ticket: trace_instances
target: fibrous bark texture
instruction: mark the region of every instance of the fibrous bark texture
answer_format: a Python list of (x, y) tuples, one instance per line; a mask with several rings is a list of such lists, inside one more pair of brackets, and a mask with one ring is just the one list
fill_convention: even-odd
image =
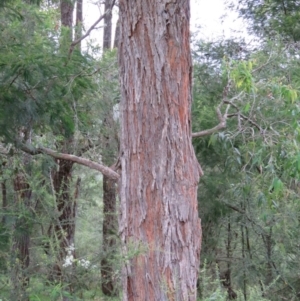
[(120, 77), (122, 95), (121, 108), (121, 166), (122, 170), (120, 190), (121, 208), (119, 226), (127, 263), (123, 271), (123, 300), (147, 301), (182, 300), (195, 301), (201, 239), (201, 229), (197, 206), (197, 187), (200, 171), (191, 142), (190, 112), (191, 102), (191, 61), (189, 39), (189, 20), (190, 16), (189, 1), (183, 0), (148, 0), (130, 1), (120, 0), (120, 32), (119, 55)]

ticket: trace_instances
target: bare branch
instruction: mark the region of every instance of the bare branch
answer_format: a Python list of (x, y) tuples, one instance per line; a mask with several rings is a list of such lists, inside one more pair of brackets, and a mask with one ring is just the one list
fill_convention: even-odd
[(111, 7), (107, 10), (106, 10), (104, 14), (100, 16), (92, 26), (88, 29), (84, 35), (72, 42), (69, 51), (69, 57), (70, 57), (76, 45), (78, 44), (84, 39), (88, 36), (89, 36), (90, 32), (98, 25), (101, 20), (103, 20), (106, 15), (111, 12), (115, 4), (115, 0), (114, 0), (111, 5)]
[[(241, 96), (243, 92), (241, 92), (237, 95), (230, 100), (232, 101), (227, 101), (227, 96), (230, 86), (230, 81), (228, 81), (228, 83), (225, 87), (223, 91), (223, 97), (222, 101), (216, 109), (216, 113), (219, 121), (219, 124), (213, 128), (194, 133), (192, 133), (192, 138), (197, 138), (207, 136), (212, 134), (225, 128), (226, 128), (227, 124), (227, 117), (228, 111), (231, 105), (232, 105), (237, 108), (232, 102), (236, 99), (237, 99)], [(222, 115), (220, 108), (222, 104), (224, 104), (226, 103), (228, 104), (226, 109), (224, 115)]]
[(33, 146), (21, 143), (18, 143), (18, 147), (23, 151), (31, 155), (44, 154), (46, 154), (54, 158), (59, 159), (67, 160), (83, 165), (100, 172), (104, 175), (114, 180), (118, 180), (120, 176), (119, 175), (119, 174), (109, 167), (98, 163), (94, 161), (73, 155), (62, 153), (57, 152), (53, 150), (43, 147), (34, 148)]
[(219, 107), (217, 107), (216, 110), (217, 115), (219, 120), (219, 124), (216, 126), (210, 129), (209, 129), (194, 133), (192, 133), (192, 138), (204, 137), (205, 136), (210, 135), (222, 129), (226, 128), (226, 120), (227, 118), (226, 113), (223, 117), (222, 115)]
[(265, 131), (254, 121), (248, 117), (244, 115), (239, 112), (237, 113), (233, 113), (228, 115), (228, 117), (232, 117), (237, 116), (243, 119), (248, 121), (248, 122), (254, 126), (262, 133)]
[(254, 121), (250, 118), (242, 114), (237, 106), (230, 101), (224, 101), (224, 103), (226, 103), (234, 107), (237, 111), (237, 113), (229, 114), (228, 117), (238, 116), (238, 118), (241, 118), (248, 121), (248, 122), (254, 126), (262, 133), (265, 131)]

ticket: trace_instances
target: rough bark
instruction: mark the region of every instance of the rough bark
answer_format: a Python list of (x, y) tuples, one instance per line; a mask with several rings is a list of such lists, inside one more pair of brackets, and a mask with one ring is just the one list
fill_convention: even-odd
[(172, 1), (162, 0), (152, 0), (130, 1), (120, 0), (120, 27), (119, 60), (121, 89), (122, 93), (121, 114), (121, 167), (122, 171), (120, 196), (121, 207), (119, 228), (127, 263), (123, 270), (123, 300), (164, 301), (164, 300), (195, 301), (201, 241), (201, 229), (197, 205), (197, 187), (200, 173), (200, 167), (196, 159), (191, 141), (190, 111), (191, 105), (191, 80), (192, 70), (191, 66), (189, 24), (190, 12), (189, 1), (183, 0)]

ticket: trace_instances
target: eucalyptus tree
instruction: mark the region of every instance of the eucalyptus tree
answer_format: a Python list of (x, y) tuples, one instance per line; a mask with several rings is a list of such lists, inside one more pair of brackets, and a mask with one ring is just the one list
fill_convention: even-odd
[[(143, 0), (132, 5), (132, 1), (120, 1), (120, 38), (118, 51), (122, 97), (121, 102), (121, 161), (120, 205), (121, 209), (119, 225), (124, 254), (127, 259), (123, 272), (123, 300), (196, 300), (196, 288), (201, 240), (201, 229), (197, 208), (197, 186), (201, 170), (195, 156), (191, 142), (190, 112), (191, 104), (191, 74), (192, 70), (190, 50), (189, 20), (190, 14), (189, 2), (180, 0), (171, 2), (158, 0), (150, 2)], [(136, 256), (128, 257), (133, 251)]]

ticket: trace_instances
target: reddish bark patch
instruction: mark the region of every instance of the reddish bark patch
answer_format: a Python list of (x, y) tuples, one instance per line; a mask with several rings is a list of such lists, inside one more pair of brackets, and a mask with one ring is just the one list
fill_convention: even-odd
[(122, 96), (121, 141), (121, 157), (122, 173), (120, 187), (121, 206), (119, 222), (124, 251), (131, 255), (130, 248), (141, 248), (141, 253), (130, 259), (124, 270), (123, 287), (123, 301), (152, 301), (173, 300), (196, 301), (196, 287), (201, 240), (201, 230), (197, 207), (197, 185), (199, 178), (199, 168), (191, 142), (190, 116), (191, 102), (191, 61), (189, 43), (189, 1), (179, 0), (166, 4), (164, 0), (143, 0), (134, 2), (121, 0), (119, 59)]

